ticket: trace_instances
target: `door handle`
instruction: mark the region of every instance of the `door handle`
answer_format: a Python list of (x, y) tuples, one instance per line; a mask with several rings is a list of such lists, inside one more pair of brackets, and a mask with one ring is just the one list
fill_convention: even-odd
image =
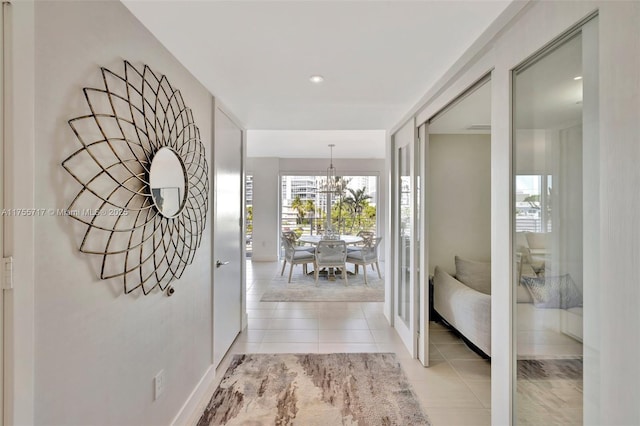
[(229, 261), (221, 262), (223, 261), (217, 260), (216, 263), (216, 268), (220, 268), (222, 266), (229, 264)]

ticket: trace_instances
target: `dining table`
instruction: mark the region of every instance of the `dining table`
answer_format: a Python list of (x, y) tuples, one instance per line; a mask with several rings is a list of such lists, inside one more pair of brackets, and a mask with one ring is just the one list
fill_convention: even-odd
[[(316, 245), (320, 240), (324, 237), (320, 235), (308, 235), (304, 234), (299, 237), (297, 241), (309, 244)], [(344, 241), (347, 245), (359, 243), (363, 241), (362, 237), (350, 235), (341, 235), (336, 239), (339, 241)]]
[[(301, 236), (296, 240), (300, 242), (313, 245), (317, 245), (319, 241), (323, 240), (323, 235), (312, 235), (306, 234)], [(335, 240), (338, 241), (344, 241), (348, 245), (356, 244), (362, 242), (363, 238), (358, 236), (348, 235), (338, 235)], [(340, 273), (340, 271), (336, 271), (332, 266), (329, 270), (322, 270), (318, 272), (322, 276), (326, 276), (328, 280), (333, 281), (337, 278), (335, 278), (336, 273)], [(352, 274), (351, 272), (347, 271), (348, 274)], [(312, 272), (308, 274), (312, 274)]]

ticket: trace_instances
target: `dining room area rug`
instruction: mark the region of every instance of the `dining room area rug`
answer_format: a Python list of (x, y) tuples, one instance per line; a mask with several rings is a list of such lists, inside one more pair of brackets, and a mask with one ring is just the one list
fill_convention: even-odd
[(362, 268), (358, 275), (349, 275), (346, 286), (341, 276), (336, 276), (335, 282), (324, 277), (320, 277), (316, 286), (313, 274), (307, 275), (300, 273), (294, 274), (291, 283), (288, 283), (288, 270), (282, 276), (278, 275), (272, 279), (271, 283), (262, 296), (260, 300), (266, 302), (384, 302), (384, 280), (378, 278), (377, 272), (371, 271), (370, 266), (367, 279), (368, 285), (364, 283)]
[(426, 426), (430, 424), (394, 353), (367, 353), (315, 354), (236, 354), (199, 420), (198, 426), (215, 425), (295, 425), (314, 426), (345, 425), (401, 425)]

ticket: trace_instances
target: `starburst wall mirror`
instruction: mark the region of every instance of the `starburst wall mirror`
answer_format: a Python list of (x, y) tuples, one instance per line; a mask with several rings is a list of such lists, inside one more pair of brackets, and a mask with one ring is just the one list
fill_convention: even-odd
[(146, 295), (157, 287), (171, 296), (174, 290), (170, 283), (180, 278), (188, 265), (192, 263), (202, 240), (208, 208), (209, 177), (205, 149), (191, 111), (184, 103), (181, 93), (169, 83), (166, 76), (156, 73), (146, 64), (140, 70), (125, 60), (123, 72), (117, 73), (101, 67), (102, 87), (82, 89), (89, 113), (67, 121), (81, 147), (63, 161), (62, 166), (82, 186), (68, 207), (66, 214), (84, 225), (79, 251), (101, 257), (100, 279), (122, 278), (125, 294), (139, 289)]

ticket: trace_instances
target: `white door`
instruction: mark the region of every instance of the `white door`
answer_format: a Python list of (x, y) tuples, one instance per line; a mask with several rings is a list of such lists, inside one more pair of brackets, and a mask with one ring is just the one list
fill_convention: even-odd
[[(5, 71), (7, 63), (6, 59), (9, 53), (8, 48), (5, 47), (6, 38), (4, 33), (8, 30), (9, 4), (3, 1), (2, 8), (2, 15), (0, 21), (0, 46), (2, 50), (0, 53), (0, 210), (4, 209), (4, 193), (5, 183), (4, 179), (5, 143), (5, 107), (7, 104), (6, 90), (7, 84)], [(5, 285), (4, 276), (0, 278), (1, 287), (0, 290), (0, 426), (4, 425), (4, 415), (5, 411), (4, 406), (5, 397), (4, 380), (4, 371), (9, 367), (4, 365), (5, 335), (5, 320), (4, 291)], [(0, 217), (0, 256), (4, 257), (4, 217)]]
[(216, 107), (214, 121), (214, 185), (213, 254), (214, 340), (214, 367), (219, 364), (241, 330), (242, 274), (242, 227), (242, 148), (243, 132), (223, 111)]
[(394, 239), (394, 285), (395, 291), (394, 326), (408, 350), (413, 357), (417, 357), (417, 341), (416, 294), (417, 286), (415, 285), (418, 272), (416, 261), (416, 230), (415, 193), (416, 189), (415, 156), (415, 127), (412, 120), (394, 135), (394, 210), (393, 214), (394, 220), (392, 235)]

